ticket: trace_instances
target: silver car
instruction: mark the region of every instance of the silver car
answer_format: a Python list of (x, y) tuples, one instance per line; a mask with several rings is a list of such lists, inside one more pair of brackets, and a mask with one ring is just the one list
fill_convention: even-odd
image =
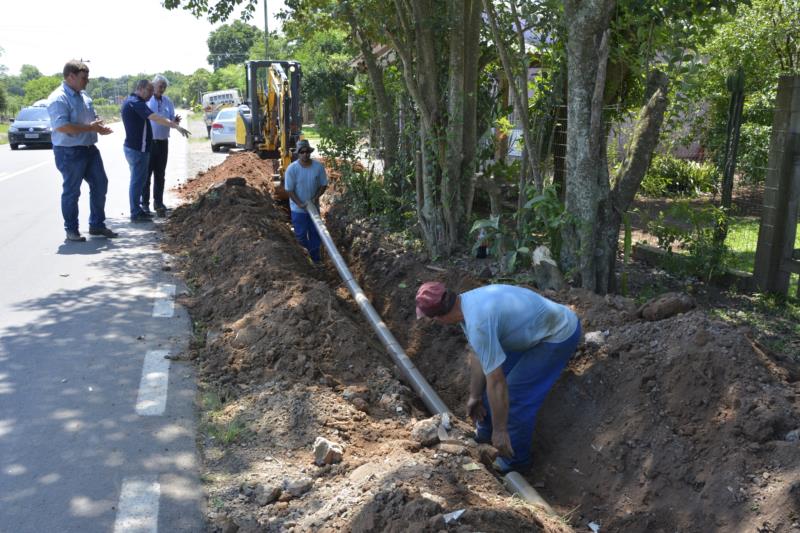
[(219, 111), (212, 123), (210, 133), (210, 137), (211, 147), (213, 152), (219, 152), (222, 147), (236, 147), (236, 119), (238, 112), (237, 107), (228, 107)]

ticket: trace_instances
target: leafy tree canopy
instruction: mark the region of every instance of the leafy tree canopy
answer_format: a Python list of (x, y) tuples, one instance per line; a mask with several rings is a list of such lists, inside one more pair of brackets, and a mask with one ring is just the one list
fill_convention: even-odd
[(26, 83), (24, 87), (25, 92), (24, 105), (29, 105), (41, 99), (46, 99), (55, 88), (61, 83), (63, 78), (60, 76), (43, 76), (31, 80)]
[(249, 56), (249, 51), (258, 40), (263, 38), (263, 32), (256, 27), (237, 20), (230, 24), (224, 24), (210, 34), (207, 41), (209, 52), (207, 59), (208, 63), (212, 65), (215, 70), (231, 64), (242, 64)]

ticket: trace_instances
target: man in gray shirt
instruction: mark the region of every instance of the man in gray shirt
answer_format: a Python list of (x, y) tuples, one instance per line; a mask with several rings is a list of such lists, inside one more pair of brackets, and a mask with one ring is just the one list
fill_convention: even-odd
[(320, 197), (326, 189), (328, 184), (326, 172), (322, 164), (317, 161), (311, 159), (311, 154), (314, 150), (305, 138), (297, 143), (298, 160), (290, 164), (285, 173), (285, 190), (289, 193), (292, 225), (298, 242), (306, 248), (313, 263), (317, 264), (321, 262), (320, 249), (321, 240), (305, 207), (309, 201), (316, 205)]

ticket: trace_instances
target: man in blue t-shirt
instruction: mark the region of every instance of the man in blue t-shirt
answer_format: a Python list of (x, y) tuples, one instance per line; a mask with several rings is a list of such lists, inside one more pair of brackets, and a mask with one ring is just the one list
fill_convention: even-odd
[(320, 238), (314, 226), (310, 216), (305, 209), (305, 205), (310, 202), (317, 206), (320, 197), (326, 189), (328, 183), (326, 173), (322, 164), (311, 159), (311, 154), (314, 150), (308, 141), (304, 139), (297, 143), (298, 160), (290, 164), (285, 173), (285, 190), (289, 193), (292, 225), (298, 242), (306, 248), (313, 263), (317, 264), (321, 262), (320, 251)]
[(470, 393), (466, 411), (476, 424), (477, 439), (482, 442), (491, 442), (500, 454), (494, 465), (502, 472), (526, 468), (530, 462), (530, 452), (537, 411), (576, 349), (581, 333), (579, 318), (569, 308), (551, 301), (528, 289), (507, 285), (489, 285), (457, 295), (440, 282), (428, 282), (421, 285), (416, 296), (417, 318), (429, 317), (443, 324), (460, 324), (474, 353), (470, 355)]
[(152, 130), (150, 121), (167, 127), (176, 129), (187, 138), (190, 132), (179, 126), (177, 122), (168, 119), (152, 111), (147, 104), (154, 91), (153, 85), (149, 80), (143, 79), (138, 81), (134, 92), (128, 96), (121, 106), (121, 116), (126, 134), (124, 145), (125, 156), (130, 168), (131, 175), (129, 190), (129, 198), (132, 223), (150, 221), (152, 214), (145, 212), (140, 204), (144, 185), (149, 172), (149, 159), (152, 142)]

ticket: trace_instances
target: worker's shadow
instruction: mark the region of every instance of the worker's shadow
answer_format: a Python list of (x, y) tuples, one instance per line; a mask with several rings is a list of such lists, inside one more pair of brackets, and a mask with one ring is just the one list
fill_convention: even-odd
[(89, 237), (86, 242), (76, 242), (66, 241), (58, 247), (57, 255), (92, 255), (117, 248), (112, 239), (102, 237), (98, 238)]

